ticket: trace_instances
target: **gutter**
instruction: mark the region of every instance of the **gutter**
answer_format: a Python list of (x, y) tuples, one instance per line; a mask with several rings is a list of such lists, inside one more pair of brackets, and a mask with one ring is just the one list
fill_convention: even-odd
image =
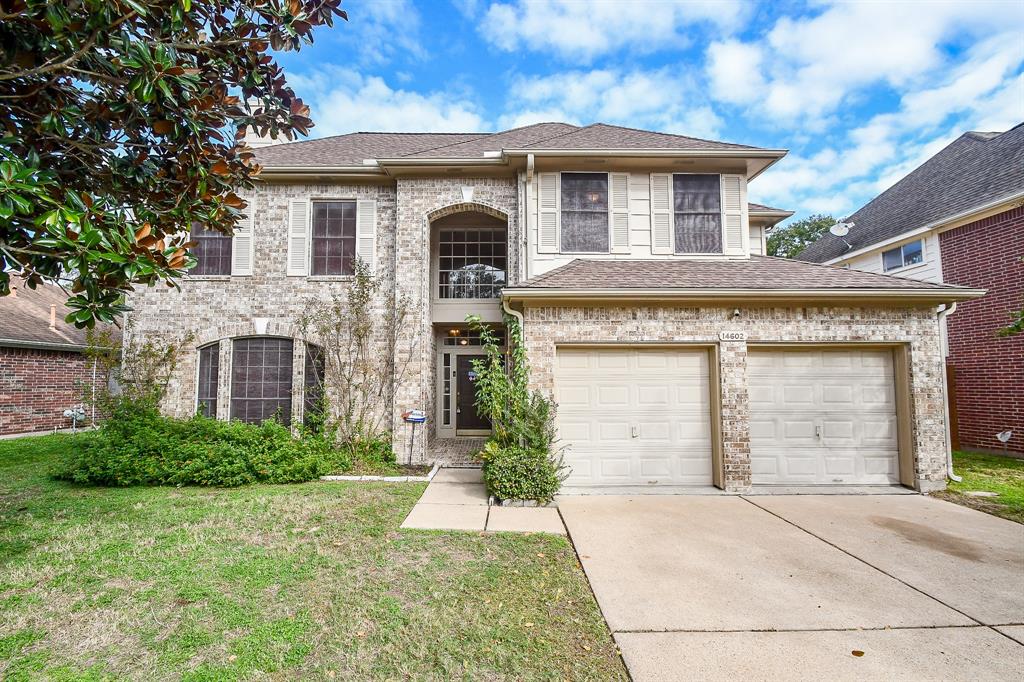
[(81, 352), (85, 350), (88, 346), (84, 344), (60, 343), (21, 340), (17, 339), (0, 339), (0, 347), (8, 347), (34, 349), (48, 350), (71, 351)]
[(524, 148), (501, 150), (504, 156), (521, 156), (532, 154), (536, 156), (583, 157), (593, 156), (610, 157), (694, 157), (717, 158), (781, 158), (787, 154), (789, 150), (781, 149), (756, 149), (744, 150), (722, 149), (715, 150), (703, 149), (667, 149), (663, 148), (647, 149), (638, 148), (634, 149), (625, 148), (611, 149), (559, 149), (555, 148), (535, 149)]
[(977, 298), (985, 294), (985, 290), (957, 287), (930, 290), (924, 289), (782, 289), (774, 290), (739, 288), (728, 289), (700, 288), (603, 288), (582, 289), (530, 287), (522, 288), (512, 287), (503, 290), (503, 297), (512, 300), (548, 299), (567, 300), (593, 300), (597, 299), (614, 300), (700, 300), (807, 301), (811, 299), (827, 300), (875, 299), (902, 302), (923, 302), (946, 303)]
[(946, 369), (946, 358), (948, 351), (948, 339), (942, 332), (942, 321), (949, 315), (956, 311), (957, 303), (953, 302), (952, 304), (948, 304), (936, 314), (940, 334), (941, 354), (943, 365), (941, 375), (944, 401), (945, 443), (947, 466), (947, 477), (954, 482), (962, 482), (962, 477), (956, 475), (953, 470), (951, 431), (947, 374)]
[(973, 222), (972, 218), (981, 220), (983, 216), (975, 217), (979, 214), (987, 213), (991, 211), (990, 215), (1000, 211), (992, 211), (1005, 203), (1010, 203), (1024, 198), (1024, 190), (1022, 190), (985, 204), (968, 209), (882, 241), (876, 242), (822, 262), (823, 265), (834, 265), (855, 257), (869, 253), (877, 249), (892, 245), (942, 228), (951, 229), (958, 227), (966, 222)]

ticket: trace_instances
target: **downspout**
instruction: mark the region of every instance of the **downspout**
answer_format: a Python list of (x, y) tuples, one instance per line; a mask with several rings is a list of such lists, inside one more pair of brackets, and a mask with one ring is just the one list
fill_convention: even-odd
[(529, 223), (531, 212), (531, 188), (534, 176), (535, 158), (533, 153), (527, 154), (526, 177), (524, 221), (522, 221), (524, 225), (523, 234), (523, 265), (524, 281), (529, 279), (530, 275), (529, 262), (530, 264), (529, 241), (529, 234), (530, 228)]
[(940, 353), (942, 361), (942, 378), (945, 433), (945, 442), (947, 465), (947, 477), (954, 482), (961, 482), (963, 478), (953, 473), (953, 466), (951, 434), (949, 402), (946, 360), (948, 352), (948, 342), (947, 335), (943, 333), (942, 321), (957, 309), (957, 302), (944, 305), (943, 309), (937, 312), (937, 321), (940, 333)]
[(502, 302), (502, 308), (505, 313), (515, 318), (518, 322), (520, 326), (520, 332), (521, 336), (525, 336), (525, 320), (522, 313), (511, 308), (507, 299), (503, 297)]

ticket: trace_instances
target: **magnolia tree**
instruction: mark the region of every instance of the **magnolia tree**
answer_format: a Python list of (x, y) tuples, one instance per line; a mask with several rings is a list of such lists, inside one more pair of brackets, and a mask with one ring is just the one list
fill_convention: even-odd
[(30, 288), (49, 280), (70, 287), (68, 320), (80, 327), (113, 320), (132, 284), (174, 283), (193, 264), (186, 235), (194, 222), (229, 235), (247, 207), (237, 191), (251, 188), (259, 170), (245, 141), (246, 128), (289, 139), (312, 128), (308, 107), (293, 92), (269, 50), (295, 50), (312, 41), (313, 28), (347, 18), (338, 0), (80, 0), (72, 3), (41, 0), (0, 0), (0, 295), (9, 295), (13, 277), (21, 277)]

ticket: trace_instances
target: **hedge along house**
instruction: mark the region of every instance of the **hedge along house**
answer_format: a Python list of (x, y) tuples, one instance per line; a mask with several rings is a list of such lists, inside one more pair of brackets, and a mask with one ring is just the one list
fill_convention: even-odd
[[(946, 465), (937, 307), (980, 295), (979, 291), (764, 257), (764, 230), (790, 213), (747, 203), (747, 185), (786, 152), (611, 126), (544, 123), (492, 134), (362, 133), (259, 148), (261, 184), (250, 198), (249, 218), (232, 238), (197, 231), (199, 267), (186, 278), (181, 291), (149, 289), (133, 296), (132, 333), (148, 336), (191, 331), (195, 340), (166, 399), (166, 410), (183, 416), (200, 409), (220, 418), (260, 419), (277, 411), (294, 421), (302, 418), (309, 354), (294, 325), (308, 301), (324, 301), (350, 286), (353, 261), (362, 257), (384, 280), (385, 295), (409, 295), (413, 305), (395, 361), (407, 369), (387, 402), (400, 461), (462, 461), (480, 446), (489, 426), (474, 411), (471, 361), (481, 350), (463, 322), (470, 312), (500, 328), (506, 312), (522, 319), (533, 383), (558, 401), (558, 427), (571, 471), (566, 485), (572, 489), (687, 489), (713, 485), (735, 492), (761, 485), (904, 485), (927, 491), (944, 486)], [(413, 435), (399, 415), (410, 407), (427, 410), (426, 438)]]

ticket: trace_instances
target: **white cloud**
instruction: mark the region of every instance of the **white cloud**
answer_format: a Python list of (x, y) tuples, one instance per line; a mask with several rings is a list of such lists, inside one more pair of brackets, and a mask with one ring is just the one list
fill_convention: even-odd
[[(770, 120), (823, 128), (832, 113), (842, 113), (842, 105), (854, 100), (869, 87), (886, 86), (899, 90), (919, 87), (922, 79), (949, 66), (948, 47), (988, 35), (1005, 46), (1014, 40), (1019, 48), (1024, 24), (1024, 3), (979, 1), (971, 2), (871, 2), (830, 4), (814, 16), (799, 18), (781, 17), (769, 31), (746, 42), (728, 39), (715, 42), (708, 48), (706, 69), (712, 94), (721, 101), (753, 106)], [(954, 90), (960, 90), (970, 83), (950, 84)], [(744, 61), (748, 63), (749, 73), (744, 73)]]
[(691, 41), (684, 29), (697, 24), (712, 25), (716, 31), (728, 31), (740, 25), (751, 7), (738, 0), (632, 0), (626, 3), (609, 0), (582, 2), (578, 0), (513, 0), (509, 2), (496, 2), (489, 6), (480, 28), (483, 37), (501, 49), (511, 51), (523, 47), (534, 50), (555, 52), (563, 56), (587, 59), (621, 49), (646, 53), (661, 48), (679, 49)]
[(424, 93), (392, 88), (381, 77), (356, 75), (340, 67), (324, 67), (311, 77), (293, 76), (289, 79), (298, 95), (311, 106), (315, 126), (312, 133), (318, 137), (362, 131), (420, 132), (474, 132), (488, 128), (476, 104), (468, 99), (448, 92), (437, 91)]
[(419, 37), (421, 18), (416, 6), (409, 0), (355, 0), (344, 3), (344, 8), (348, 13), (348, 21), (337, 22), (335, 30), (329, 33), (317, 34), (318, 39), (321, 35), (338, 42), (352, 62), (363, 65), (388, 63), (399, 55), (420, 59), (427, 58), (427, 52), (420, 43)]
[(679, 69), (667, 67), (651, 71), (636, 70), (624, 72), (612, 69), (600, 69), (589, 71), (572, 71), (537, 77), (516, 77), (510, 89), (510, 102), (525, 106), (524, 110), (507, 114), (498, 120), (503, 128), (546, 120), (560, 120), (577, 123), (603, 122), (703, 137), (715, 136), (722, 123), (698, 88), (688, 77), (679, 75)]

